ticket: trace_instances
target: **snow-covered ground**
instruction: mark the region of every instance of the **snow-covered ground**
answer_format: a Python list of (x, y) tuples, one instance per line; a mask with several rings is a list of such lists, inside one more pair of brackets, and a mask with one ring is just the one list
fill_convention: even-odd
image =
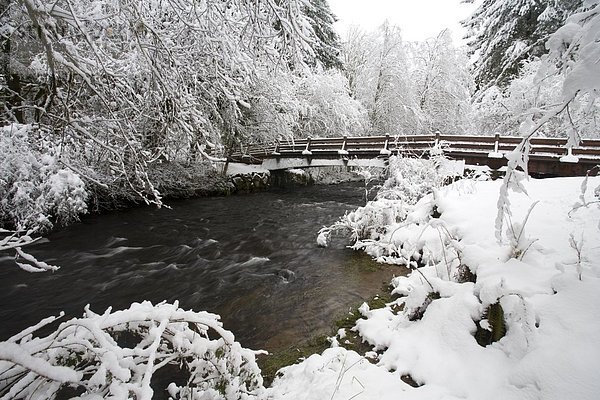
[[(461, 181), (422, 199), (402, 221), (391, 224), (366, 250), (383, 261), (392, 261), (393, 257), (385, 255), (391, 246), (398, 253), (409, 251), (425, 266), (408, 277), (393, 279), (394, 292), (401, 297), (383, 309), (369, 310), (365, 303), (361, 309), (363, 316), (355, 328), (377, 351), (375, 364), (354, 352), (335, 347), (282, 370), (283, 376), (277, 379), (267, 393), (273, 399), (596, 399), (600, 396), (600, 212), (597, 202), (578, 208), (574, 204), (597, 201), (600, 193), (592, 193), (600, 184), (600, 177), (589, 179), (585, 197), (581, 197), (582, 178), (562, 178), (528, 181), (526, 185), (529, 195), (510, 193), (513, 215), (502, 245), (495, 239), (494, 228), (500, 181)], [(475, 341), (476, 321), (483, 329), (490, 326), (485, 313), (489, 305), (501, 304), (507, 333), (499, 340), (484, 347)], [(459, 266), (468, 266), (476, 276), (475, 282), (459, 282), (455, 274)], [(438, 292), (440, 299), (433, 299), (420, 319), (414, 316), (430, 292)], [(400, 379), (407, 374), (421, 387), (414, 388)], [(525, 224), (521, 224), (534, 201), (538, 201)], [(431, 217), (434, 202), (441, 217)], [(404, 311), (397, 311), (403, 303)]]

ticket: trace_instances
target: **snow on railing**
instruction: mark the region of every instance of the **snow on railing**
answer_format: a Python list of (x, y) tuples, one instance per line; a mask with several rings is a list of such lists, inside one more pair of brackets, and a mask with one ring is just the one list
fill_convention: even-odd
[[(448, 156), (457, 158), (464, 157), (474, 157), (503, 159), (507, 153), (514, 150), (521, 141), (521, 137), (496, 135), (492, 136), (462, 135), (450, 135), (437, 132), (431, 135), (381, 136), (338, 137), (332, 138), (310, 138), (290, 140), (280, 140), (273, 144), (265, 146), (256, 145), (247, 147), (244, 151), (233, 153), (230, 160), (246, 162), (259, 162), (264, 158), (299, 157), (315, 158), (320, 157), (368, 157), (389, 156), (393, 154), (406, 154), (421, 157), (426, 150), (436, 145), (440, 146)], [(600, 140), (583, 139), (577, 147), (567, 147), (567, 138), (538, 138), (530, 138), (531, 152), (531, 158), (545, 159), (549, 158), (554, 159), (558, 162), (577, 162), (582, 158), (594, 160), (600, 158)]]

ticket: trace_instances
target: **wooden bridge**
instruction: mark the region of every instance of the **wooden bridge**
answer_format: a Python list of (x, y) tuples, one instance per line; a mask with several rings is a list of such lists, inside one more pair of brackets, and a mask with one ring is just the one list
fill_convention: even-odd
[[(340, 137), (332, 138), (313, 138), (283, 141), (267, 146), (252, 146), (233, 154), (229, 160), (251, 164), (261, 164), (265, 169), (273, 170), (341, 165), (350, 166), (384, 166), (390, 155), (427, 158), (432, 147), (438, 144), (448, 159), (464, 160), (466, 165), (487, 166), (493, 169), (499, 169), (507, 165), (505, 154), (515, 149), (523, 138), (508, 136), (436, 135)], [(583, 176), (589, 172), (595, 175), (600, 164), (600, 140), (584, 139), (576, 146), (567, 148), (567, 138), (532, 138), (528, 166), (530, 174), (550, 176)]]

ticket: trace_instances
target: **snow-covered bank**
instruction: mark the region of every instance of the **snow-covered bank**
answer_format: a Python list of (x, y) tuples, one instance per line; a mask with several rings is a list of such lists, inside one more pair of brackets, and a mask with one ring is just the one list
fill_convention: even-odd
[[(423, 266), (407, 278), (398, 278), (392, 281), (399, 299), (378, 311), (362, 307), (363, 317), (355, 328), (378, 352), (376, 366), (354, 352), (338, 347), (284, 369), (269, 391), (272, 398), (317, 399), (385, 399), (389, 398), (424, 399), (566, 399), (596, 399), (600, 391), (600, 382), (597, 378), (600, 362), (600, 233), (598, 224), (600, 212), (597, 203), (573, 209), (574, 205), (599, 200), (592, 190), (600, 185), (600, 178), (589, 178), (587, 194), (581, 198), (581, 178), (530, 180), (527, 185), (529, 196), (511, 194), (513, 209), (512, 225), (502, 245), (494, 237), (494, 222), (500, 182), (459, 182), (422, 199), (405, 217), (379, 229), (380, 235), (363, 241), (363, 247), (382, 261), (411, 262)], [(475, 334), (498, 323), (486, 319), (493, 304), (501, 305), (506, 332), (498, 341), (484, 346), (477, 343)], [(464, 281), (460, 273), (467, 266), (476, 276), (475, 282)], [(407, 374), (421, 386), (415, 389), (400, 379)], [(522, 223), (531, 205), (539, 200), (522, 230)], [(432, 212), (434, 203), (441, 216), (436, 214)]]

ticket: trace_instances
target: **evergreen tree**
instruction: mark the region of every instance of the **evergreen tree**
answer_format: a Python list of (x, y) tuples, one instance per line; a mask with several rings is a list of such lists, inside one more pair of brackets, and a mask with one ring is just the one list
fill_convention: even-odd
[(343, 69), (343, 64), (340, 58), (341, 50), (340, 39), (333, 26), (337, 19), (331, 11), (327, 0), (310, 0), (308, 5), (304, 7), (303, 13), (309, 20), (318, 41), (312, 45), (315, 52), (316, 60), (320, 62), (325, 69)]
[[(469, 31), (467, 35), (471, 54), (476, 55), (475, 68), (475, 79), (479, 90), (484, 90), (494, 84), (504, 88), (516, 76), (523, 61), (542, 56), (547, 52), (545, 44), (549, 36), (565, 23), (566, 18), (582, 5), (582, 0), (484, 0), (477, 10), (463, 24)], [(471, 4), (474, 0), (464, 0)]]

